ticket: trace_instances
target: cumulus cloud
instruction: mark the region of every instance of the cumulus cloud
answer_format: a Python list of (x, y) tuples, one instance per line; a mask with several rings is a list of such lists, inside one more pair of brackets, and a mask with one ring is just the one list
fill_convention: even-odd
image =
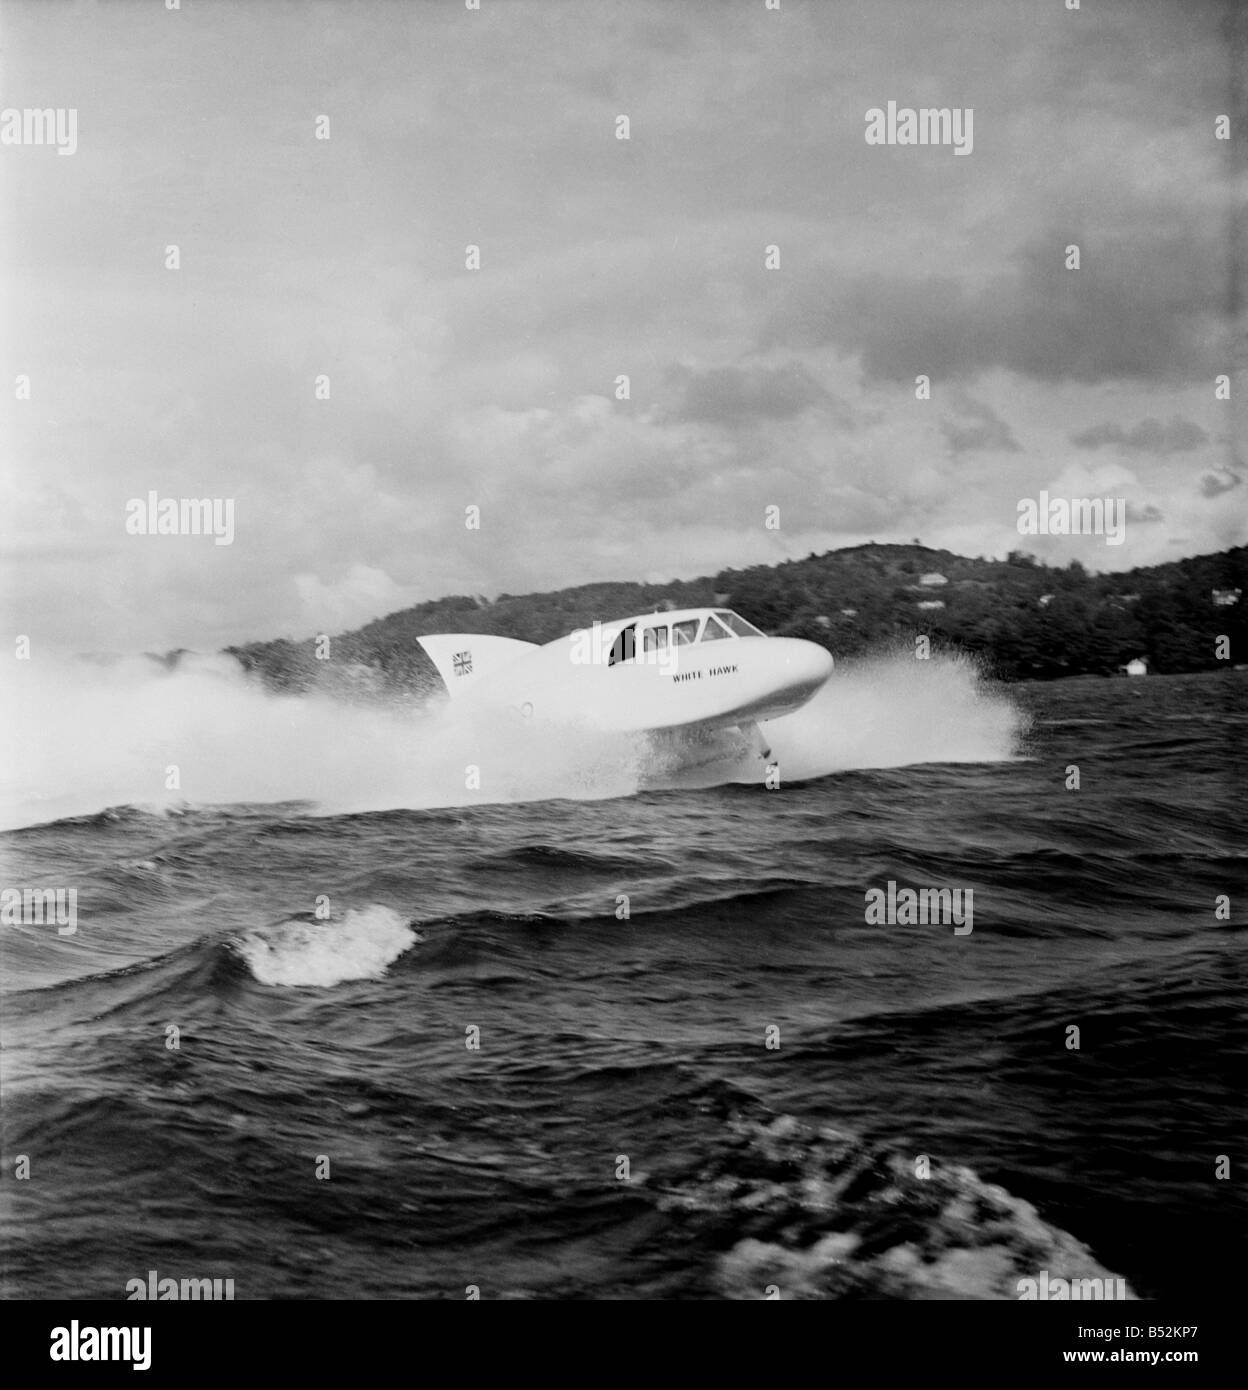
[[(1224, 361), (1230, 318), (1224, 153), (1192, 112), (1221, 110), (1225, 48), (1214, 4), (1086, 6), (1077, 24), (1057, 11), (1029, 26), (994, 0), (754, 8), (639, 0), (516, 1), (489, 10), (357, 0), (310, 24), (300, 6), (222, 4), (207, 28), (150, 24), (141, 7), (13, 5), (6, 10), (6, 75), (47, 103), (84, 107), (77, 157), (7, 159), (6, 324), (35, 394), (4, 413), (12, 482), (1, 498), (5, 607), (38, 642), (163, 649), (329, 630), (441, 593), (519, 592), (654, 571), (686, 575), (873, 539), (923, 539), (974, 554), (1016, 549), (1015, 503), (1063, 474), (1074, 430), (1091, 465), (1132, 464), (1069, 475), (1069, 495), (1113, 493), (1164, 515), (1106, 558), (1116, 564), (1155, 562), (1178, 534), (1188, 550), (1220, 548), (1243, 536), (1242, 514), (1216, 500), (1238, 485), (1242, 467), (1212, 452), (1228, 425), (1199, 406)], [(976, 108), (975, 153), (866, 147), (862, 113), (889, 95)], [(230, 548), (129, 539), (119, 529), (126, 498), (159, 495), (236, 498), (237, 538)], [(1168, 458), (1198, 448), (1204, 479), (1164, 477)], [(163, 269), (166, 243), (182, 244), (182, 270)], [(465, 506), (481, 506), (482, 530), (465, 530)], [(331, 114), (331, 139), (313, 137), (318, 112)], [(763, 529), (765, 507), (780, 507), (781, 532)], [(1081, 270), (1064, 268), (1068, 243), (1081, 245)], [(932, 400), (915, 399), (918, 374), (932, 377)], [(615, 140), (618, 113), (630, 114), (631, 140)], [(481, 270), (466, 269), (467, 245), (481, 247)]]
[(799, 361), (791, 361), (776, 367), (757, 365), (695, 369), (679, 365), (672, 370), (670, 386), (675, 400), (666, 417), (674, 420), (729, 425), (790, 419), (817, 405), (831, 407), (844, 419), (849, 415), (846, 406), (830, 394)]
[(1088, 248), (1081, 270), (1065, 268), (1065, 229), (1055, 226), (1017, 248), (1007, 269), (981, 283), (972, 277), (848, 274), (831, 261), (798, 275), (788, 296), (762, 327), (761, 345), (793, 348), (831, 343), (859, 356), (869, 376), (903, 382), (922, 372), (965, 381), (1000, 367), (1040, 382), (1189, 382), (1212, 375), (1225, 336), (1226, 298), (1221, 242), (1197, 212), (1179, 229), (1153, 227), (1147, 207), (1139, 207), (1140, 223)]
[(1209, 434), (1193, 421), (1176, 416), (1165, 422), (1149, 417), (1129, 429), (1114, 423), (1105, 422), (1070, 436), (1071, 442), (1078, 447), (1092, 449), (1108, 446), (1116, 446), (1125, 450), (1145, 452), (1162, 456), (1194, 450), (1208, 441)]
[(962, 418), (956, 420), (942, 419), (941, 430), (954, 455), (978, 451), (1020, 452), (1020, 447), (1009, 425), (987, 403), (975, 399), (965, 392), (955, 392), (952, 402)]
[(1240, 485), (1242, 481), (1241, 477), (1230, 469), (1222, 469), (1215, 473), (1207, 473), (1201, 477), (1200, 494), (1206, 498), (1214, 498), (1232, 490)]

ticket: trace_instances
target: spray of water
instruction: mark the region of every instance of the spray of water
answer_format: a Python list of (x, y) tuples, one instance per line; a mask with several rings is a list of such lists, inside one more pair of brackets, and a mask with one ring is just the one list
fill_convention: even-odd
[[(150, 809), (197, 805), (307, 801), (326, 814), (562, 798), (589, 799), (626, 795), (662, 780), (651, 741), (575, 727), (535, 727), (504, 715), (446, 705), (354, 703), (324, 695), (277, 695), (266, 690), (227, 657), (187, 658), (173, 671), (144, 658), (106, 666), (84, 661), (12, 663), (4, 694), (0, 817), (5, 827), (34, 824), (127, 804)], [(828, 685), (805, 709), (766, 727), (786, 782), (845, 770), (941, 761), (995, 761), (1014, 756), (1023, 723), (1011, 701), (986, 689), (972, 664), (958, 659), (887, 656), (836, 672)], [(715, 773), (719, 781), (754, 780), (748, 761)]]
[(983, 680), (972, 658), (947, 654), (920, 661), (907, 651), (887, 653), (837, 670), (826, 686), (801, 710), (768, 726), (771, 747), (787, 778), (809, 778), (856, 769), (887, 768), (927, 763), (976, 763), (1004, 761), (1016, 756), (1028, 722), (1012, 699)]

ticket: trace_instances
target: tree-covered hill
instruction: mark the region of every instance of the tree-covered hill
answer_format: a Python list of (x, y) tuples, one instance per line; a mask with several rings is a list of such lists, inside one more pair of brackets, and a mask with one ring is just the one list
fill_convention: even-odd
[[(855, 546), (776, 565), (724, 571), (712, 577), (663, 584), (601, 583), (525, 596), (502, 595), (492, 602), (470, 596), (444, 597), (392, 614), (330, 641), (328, 659), (317, 659), (315, 639), (257, 642), (226, 650), (276, 688), (345, 687), (415, 691), (438, 687), (438, 679), (414, 638), (436, 632), (488, 633), (542, 643), (593, 623), (656, 610), (716, 604), (731, 606), (771, 635), (799, 636), (820, 643), (839, 657), (859, 655), (875, 645), (929, 636), (933, 650), (959, 648), (981, 654), (989, 671), (1002, 679), (1047, 678), (1078, 674), (1115, 674), (1128, 661), (1143, 656), (1154, 673), (1223, 669), (1248, 659), (1243, 591), (1248, 589), (1248, 546), (1115, 574), (1090, 575), (1078, 562), (1055, 569), (1017, 551), (1004, 561), (972, 559), (917, 544)], [(1229, 661), (1216, 656), (1218, 637), (1229, 638)]]

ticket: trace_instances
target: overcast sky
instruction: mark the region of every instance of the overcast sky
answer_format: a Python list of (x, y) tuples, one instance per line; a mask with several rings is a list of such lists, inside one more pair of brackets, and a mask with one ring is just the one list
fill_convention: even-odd
[[(310, 3), (114, 0), (99, 4), (0, 3), (0, 106), (76, 109), (77, 151), (0, 146), (4, 288), (0, 383), (30, 376), (30, 400), (3, 386), (3, 584), (10, 625), (47, 649), (207, 648), (252, 638), (334, 632), (443, 593), (518, 593), (606, 579), (671, 579), (873, 540), (921, 541), (971, 555), (1031, 551), (1113, 570), (1221, 549), (1245, 541), (1243, 358), (1230, 403), (1215, 400), (1214, 377), (1234, 372), (1235, 198), (1245, 198), (1244, 157), (1214, 133), (1224, 112), (1243, 151), (1248, 113), (1236, 91), (1229, 0), (1088, 0), (1074, 13), (1059, 0), (783, 0), (777, 13), (758, 0), (515, 0)], [(1126, 544), (1019, 537), (1018, 501), (1038, 494), (1121, 497), (1130, 505)], [(234, 542), (126, 534), (126, 501), (148, 495), (234, 499)], [(888, 104), (974, 109), (973, 150), (867, 145), (866, 112)], [(931, 400), (916, 400), (916, 375), (931, 375)]]

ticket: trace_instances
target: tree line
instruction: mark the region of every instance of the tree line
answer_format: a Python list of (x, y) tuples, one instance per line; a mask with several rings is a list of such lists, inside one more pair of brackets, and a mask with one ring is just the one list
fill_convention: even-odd
[[(1004, 560), (974, 559), (916, 544), (859, 545), (774, 565), (725, 570), (713, 576), (659, 584), (601, 583), (524, 596), (450, 596), (416, 605), (329, 640), (329, 660), (318, 660), (316, 639), (255, 642), (226, 650), (275, 689), (300, 690), (316, 687), (363, 693), (424, 692), (440, 682), (415, 638), (437, 632), (487, 633), (541, 644), (598, 621), (668, 609), (717, 605), (733, 608), (770, 635), (802, 637), (824, 646), (840, 659), (926, 635), (933, 651), (958, 649), (978, 654), (989, 674), (1003, 680), (1048, 679), (1077, 674), (1114, 675), (1135, 658), (1144, 657), (1152, 673), (1221, 670), (1244, 661), (1248, 546), (1111, 574), (1090, 574), (1077, 560), (1058, 568), (1018, 551)], [(1225, 638), (1230, 658), (1218, 657), (1219, 640)]]

